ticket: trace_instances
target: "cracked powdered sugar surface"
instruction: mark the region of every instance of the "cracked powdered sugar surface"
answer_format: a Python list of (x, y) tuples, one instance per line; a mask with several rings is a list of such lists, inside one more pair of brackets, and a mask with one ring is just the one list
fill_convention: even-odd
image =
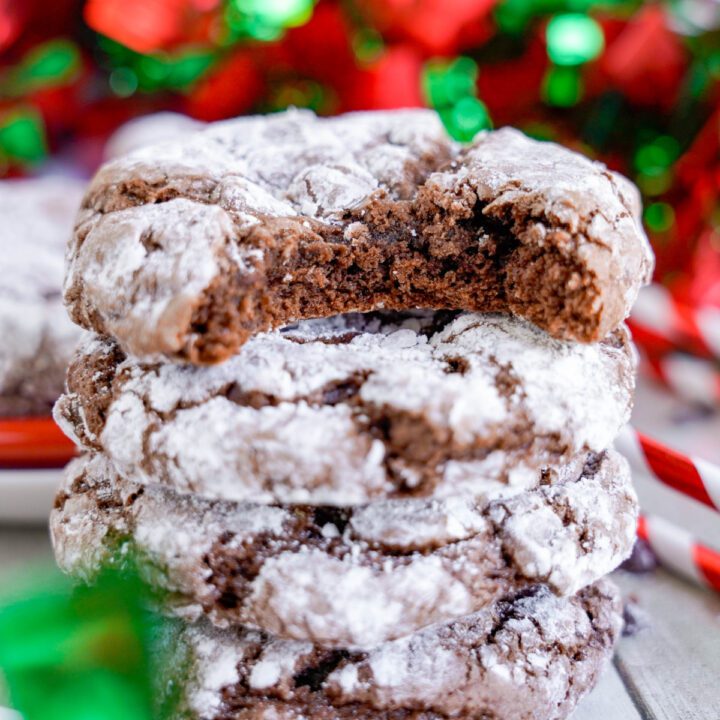
[[(210, 367), (139, 363), (130, 357), (111, 368), (114, 381), (95, 390), (111, 398), (100, 427), (88, 420), (98, 399), (85, 390), (69, 391), (57, 406), (56, 417), (68, 433), (90, 449), (103, 449), (123, 474), (147, 482), (163, 482), (177, 488), (237, 500), (349, 505), (397, 491), (400, 482), (412, 493), (446, 496), (465, 490), (479, 493), (488, 482), (522, 490), (542, 465), (561, 463), (581, 452), (605, 449), (628, 418), (634, 384), (635, 357), (624, 328), (607, 342), (589, 345), (555, 340), (522, 319), (493, 315), (461, 314), (453, 319), (422, 312), (408, 315), (350, 315), (300, 323), (288, 329), (254, 336), (229, 362)], [(79, 353), (74, 372), (89, 373), (115, 350), (112, 342), (95, 337)], [(414, 458), (404, 432), (435, 448), (435, 461)]]

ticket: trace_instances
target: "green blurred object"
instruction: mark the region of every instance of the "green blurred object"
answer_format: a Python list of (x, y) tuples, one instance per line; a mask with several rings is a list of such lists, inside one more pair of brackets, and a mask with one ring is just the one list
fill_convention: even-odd
[(55, 39), (36, 46), (24, 56), (20, 63), (12, 67), (0, 80), (0, 96), (11, 97), (19, 97), (44, 88), (57, 86), (74, 81), (81, 69), (81, 58), (79, 49), (75, 43), (65, 39)]
[(582, 96), (583, 84), (581, 76), (576, 67), (567, 67), (559, 66), (549, 68), (544, 80), (542, 90), (542, 97), (547, 104), (558, 107), (570, 107), (578, 103)]
[(230, 38), (231, 42), (243, 37), (264, 41), (269, 41), (279, 38), (285, 29), (300, 26), (306, 23), (312, 15), (314, 8), (314, 0), (227, 0), (225, 15), (225, 21), (230, 32)]
[(461, 98), (474, 95), (478, 76), (478, 67), (476, 62), (470, 58), (461, 56), (453, 60), (432, 59), (425, 66), (422, 79), (424, 92), (429, 104), (435, 107), (440, 108), (453, 105)]
[(120, 97), (129, 97), (137, 91), (138, 87), (138, 79), (137, 75), (132, 69), (125, 67), (120, 67), (112, 71), (109, 77), (108, 81), (111, 89), (114, 94)]
[(109, 59), (112, 69), (108, 82), (113, 93), (121, 97), (127, 97), (138, 91), (148, 93), (164, 90), (185, 91), (211, 67), (219, 55), (217, 49), (202, 47), (186, 47), (171, 54), (162, 52), (147, 54), (138, 53), (106, 37), (100, 37), (98, 43)]
[(450, 60), (433, 59), (426, 64), (423, 71), (422, 86), (427, 103), (437, 110), (449, 134), (457, 140), (464, 142), (470, 141), (480, 130), (492, 128), (492, 122), (486, 106), (477, 96), (478, 65), (474, 60), (463, 56)]
[(559, 13), (587, 13), (593, 10), (603, 10), (612, 9), (616, 11), (625, 9), (630, 12), (642, 4), (642, 0), (500, 0), (494, 12), (495, 19), (502, 31), (512, 34), (518, 34), (523, 32), (531, 21), (536, 18)]
[(673, 164), (680, 154), (680, 146), (677, 140), (671, 136), (665, 135), (659, 135), (651, 142), (640, 146), (636, 152), (635, 157), (635, 165), (639, 171), (650, 174), (656, 174), (666, 169)]
[[(679, 156), (681, 151), (679, 142), (670, 135), (658, 135), (650, 142), (640, 145), (635, 153), (634, 162), (637, 173), (636, 181), (643, 192), (649, 196), (661, 195), (669, 189), (673, 181), (672, 167)], [(663, 221), (659, 218), (658, 222), (662, 225)], [(668, 229), (664, 227), (659, 229)]]
[(147, 592), (136, 576), (106, 571), (93, 586), (75, 588), (56, 571), (50, 570), (26, 581), (13, 583), (13, 596), (0, 601), (0, 673), (6, 684), (11, 705), (29, 720), (157, 720), (154, 711), (150, 649), (160, 621), (145, 609)]
[(354, 53), (358, 60), (364, 63), (370, 63), (376, 60), (381, 56), (385, 49), (385, 45), (382, 36), (376, 31), (367, 27), (361, 29), (355, 33), (352, 39), (352, 45)]
[(547, 52), (549, 57), (555, 64), (563, 66), (571, 66), (580, 65), (595, 59), (602, 53), (604, 46), (604, 35), (601, 27), (592, 17), (578, 13), (571, 13), (555, 16), (548, 24), (546, 31)]
[(664, 202), (654, 202), (646, 207), (644, 214), (644, 219), (649, 228), (656, 232), (663, 232), (669, 229), (674, 224), (675, 218), (675, 214), (672, 206)]
[(11, 162), (34, 164), (43, 159), (47, 153), (44, 123), (41, 115), (31, 107), (20, 107), (12, 110), (0, 118), (0, 156)]
[(235, 7), (237, 11), (249, 16), (254, 16), (266, 24), (281, 27), (291, 27), (304, 24), (311, 17), (314, 4), (313, 0), (231, 0), (231, 4)]
[(461, 99), (449, 110), (440, 112), (441, 118), (452, 137), (462, 142), (470, 142), (479, 131), (491, 128), (492, 124), (486, 106), (478, 99), (474, 97), (466, 97)]

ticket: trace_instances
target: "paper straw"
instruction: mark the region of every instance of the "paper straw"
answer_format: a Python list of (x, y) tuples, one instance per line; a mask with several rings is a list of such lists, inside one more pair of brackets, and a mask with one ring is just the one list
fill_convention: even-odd
[(661, 285), (654, 284), (641, 291), (628, 322), (636, 342), (654, 353), (665, 353), (675, 349), (679, 349), (704, 358), (720, 358), (720, 309), (712, 306), (695, 307), (684, 304), (673, 297), (671, 293)]
[(720, 512), (720, 468), (712, 463), (702, 459), (680, 453), (653, 439), (639, 432), (630, 426), (626, 426), (617, 439), (615, 444), (617, 448), (628, 460), (633, 470), (644, 474)]
[(671, 391), (680, 397), (691, 402), (707, 406), (720, 405), (720, 368), (714, 361), (696, 357), (683, 352), (673, 351), (665, 354), (643, 353), (643, 360), (642, 367), (650, 376), (664, 385)]
[(653, 516), (641, 516), (638, 523), (638, 536), (646, 541), (664, 567), (701, 586), (720, 592), (720, 552), (696, 541), (690, 533), (661, 518)]

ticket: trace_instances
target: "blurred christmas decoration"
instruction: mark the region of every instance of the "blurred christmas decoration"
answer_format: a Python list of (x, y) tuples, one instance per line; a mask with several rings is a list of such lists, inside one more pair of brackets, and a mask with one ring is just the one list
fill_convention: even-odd
[(465, 56), (452, 61), (432, 60), (427, 63), (423, 77), (425, 94), (428, 104), (436, 108), (449, 132), (458, 140), (469, 141), (480, 131), (491, 126), (490, 118), (486, 107), (477, 97), (477, 87), (478, 67), (476, 62)]
[(19, 711), (25, 720), (78, 720), (86, 718), (97, 720), (153, 720), (158, 717), (153, 706), (154, 689), (151, 680), (155, 675), (152, 665), (152, 651), (160, 630), (160, 620), (146, 609), (147, 591), (135, 576), (106, 571), (92, 587), (74, 587), (53, 568), (5, 586), (0, 597), (0, 706), (7, 704)]
[(129, 118), (155, 111), (183, 112), (198, 120), (211, 121), (246, 113), (275, 111), (294, 104), (327, 114), (355, 110), (429, 105), (436, 108), (451, 134), (463, 142), (482, 129), (511, 123), (532, 135), (570, 145), (630, 176), (643, 191), (646, 223), (658, 257), (656, 278), (684, 303), (720, 305), (720, 230), (720, 4), (719, 0), (295, 0), (58, 0), (50, 5), (34, 0), (19, 3), (0, 0), (0, 173), (28, 173), (53, 154), (76, 155), (92, 170), (102, 152), (88, 151)]

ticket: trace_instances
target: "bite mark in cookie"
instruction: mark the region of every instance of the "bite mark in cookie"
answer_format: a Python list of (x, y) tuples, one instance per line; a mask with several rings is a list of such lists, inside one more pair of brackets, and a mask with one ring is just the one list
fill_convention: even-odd
[(556, 336), (586, 342), (602, 339), (625, 318), (640, 286), (649, 280), (653, 260), (641, 226), (638, 193), (627, 180), (560, 146), (534, 141), (511, 129), (481, 134), (466, 149), (450, 141), (432, 111), (368, 112), (320, 120), (310, 113), (292, 111), (268, 117), (245, 118), (215, 125), (180, 142), (144, 149), (104, 166), (90, 186), (71, 249), (65, 296), (74, 320), (89, 328), (116, 337), (127, 351), (146, 359), (170, 358), (202, 364), (225, 360), (255, 333), (300, 319), (348, 312), (421, 307), (510, 312), (525, 317)]

